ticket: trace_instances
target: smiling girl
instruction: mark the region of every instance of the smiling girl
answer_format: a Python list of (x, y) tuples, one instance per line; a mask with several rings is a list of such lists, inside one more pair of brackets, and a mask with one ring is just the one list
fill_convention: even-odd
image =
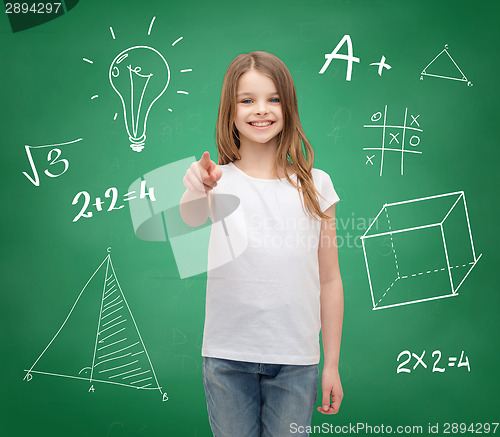
[[(280, 59), (265, 52), (238, 55), (231, 63), (223, 81), (217, 124), (218, 165), (211, 161), (207, 152), (189, 168), (184, 179), (186, 190), (181, 201), (181, 214), (185, 222), (192, 226), (202, 225), (219, 208), (225, 195), (237, 196), (245, 218), (230, 232), (248, 243), (243, 252), (230, 261), (208, 270), (205, 324), (202, 350), (204, 383), (209, 419), (214, 436), (227, 437), (307, 435), (317, 395), (320, 356), (319, 333), (321, 329), (324, 354), (324, 361), (321, 379), (322, 405), (316, 409), (324, 414), (338, 413), (343, 394), (338, 368), (343, 314), (343, 291), (338, 262), (335, 225), (335, 205), (339, 199), (328, 174), (313, 167), (314, 153), (301, 127), (294, 84), (288, 69)], [(209, 260), (217, 255), (213, 228), (209, 251)]]

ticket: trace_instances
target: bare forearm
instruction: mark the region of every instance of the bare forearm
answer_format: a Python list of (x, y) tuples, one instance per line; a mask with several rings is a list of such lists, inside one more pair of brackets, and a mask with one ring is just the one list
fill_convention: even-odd
[(189, 190), (186, 190), (181, 199), (180, 204), (180, 211), (183, 221), (190, 226), (194, 227), (199, 226), (205, 223), (208, 217), (209, 211), (208, 199), (207, 195), (195, 193)]
[(338, 368), (342, 328), (344, 303), (343, 300), (343, 291), (342, 282), (340, 278), (321, 284), (320, 305), (321, 303), (321, 325), (324, 355), (324, 368)]
[(217, 186), (217, 181), (221, 179), (222, 175), (222, 171), (210, 158), (209, 152), (204, 152), (200, 161), (193, 162), (187, 170), (183, 180), (183, 182), (187, 189), (184, 193), (180, 201), (180, 213), (182, 218), (185, 223), (192, 227), (201, 226), (206, 222), (209, 215), (213, 218), (211, 211), (212, 206), (210, 201), (212, 198), (212, 189)]

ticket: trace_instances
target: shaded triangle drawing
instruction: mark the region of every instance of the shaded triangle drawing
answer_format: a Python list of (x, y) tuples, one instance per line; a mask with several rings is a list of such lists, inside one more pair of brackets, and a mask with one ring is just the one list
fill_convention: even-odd
[(90, 381), (92, 391), (94, 382), (98, 382), (114, 384), (131, 388), (146, 390), (158, 390), (163, 396), (163, 400), (169, 399), (159, 385), (154, 369), (136, 323), (115, 272), (110, 254), (108, 254), (91, 276), (79, 294), (64, 321), (52, 339), (25, 375), (25, 380), (30, 381), (35, 373)]
[(466, 82), (470, 87), (472, 84), (467, 78), (448, 52), (448, 45), (446, 45), (444, 49), (421, 71), (421, 81), (423, 78), (422, 76), (427, 76), (459, 81)]

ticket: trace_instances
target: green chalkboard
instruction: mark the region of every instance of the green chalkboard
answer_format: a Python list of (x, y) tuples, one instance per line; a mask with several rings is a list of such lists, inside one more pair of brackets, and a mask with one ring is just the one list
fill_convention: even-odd
[[(211, 436), (200, 369), (206, 281), (205, 255), (191, 249), (207, 239), (208, 223), (193, 231), (181, 225), (176, 209), (185, 169), (207, 149), (216, 158), (214, 132), (222, 80), (229, 62), (238, 54), (259, 49), (273, 53), (287, 63), (296, 84), (302, 125), (315, 151), (314, 167), (328, 172), (341, 199), (337, 209), (339, 254), (345, 301), (340, 370), (345, 396), (338, 416), (312, 415), (313, 435), (342, 433), (431, 435), (500, 433), (499, 374), (498, 222), (498, 77), (499, 7), (495, 1), (277, 0), (271, 2), (195, 1), (62, 0), (57, 13), (42, 1), (41, 13), (5, 2), (6, 14), (0, 19), (2, 180), (4, 185), (2, 217), (1, 376), (1, 434), (7, 436)], [(148, 68), (154, 70), (158, 83), (151, 82), (146, 131), (125, 114), (120, 96), (129, 73), (148, 81)], [(124, 351), (137, 361), (138, 375), (114, 385), (111, 357), (101, 343), (105, 329), (123, 321)], [(143, 70), (123, 70), (125, 55), (140, 60)]]

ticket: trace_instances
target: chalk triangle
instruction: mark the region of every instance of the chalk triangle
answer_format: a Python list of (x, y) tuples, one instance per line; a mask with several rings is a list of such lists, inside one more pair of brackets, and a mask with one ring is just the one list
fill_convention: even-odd
[(32, 374), (43, 374), (85, 380), (91, 383), (101, 382), (119, 385), (137, 389), (156, 390), (162, 391), (143, 341), (114, 269), (110, 254), (109, 253), (90, 277), (81, 291), (64, 321), (52, 339), (28, 371), (26, 380), (32, 380)]
[(446, 47), (421, 71), (421, 76), (428, 76), (452, 80), (468, 82), (467, 78), (448, 52)]

